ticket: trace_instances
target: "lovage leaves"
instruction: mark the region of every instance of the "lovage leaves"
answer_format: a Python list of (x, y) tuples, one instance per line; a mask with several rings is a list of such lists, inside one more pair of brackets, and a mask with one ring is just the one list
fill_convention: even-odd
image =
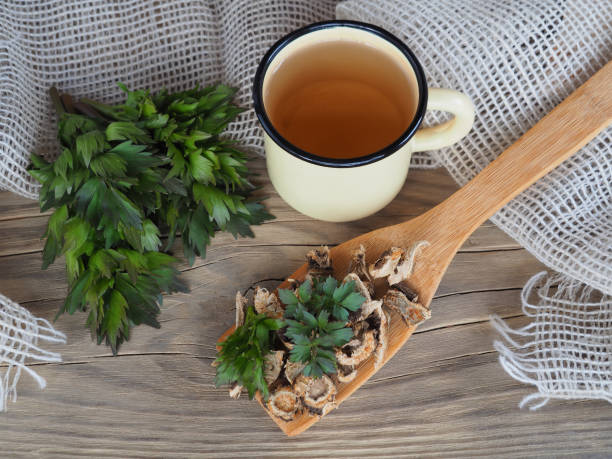
[[(174, 258), (158, 251), (170, 249), (177, 234), (181, 234), (185, 257), (192, 264), (196, 256), (205, 256), (206, 248), (217, 231), (226, 230), (235, 236), (253, 236), (250, 226), (272, 218), (257, 200), (248, 200), (253, 187), (248, 180), (247, 156), (217, 136), (241, 110), (230, 102), (236, 91), (222, 84), (175, 93), (164, 91), (154, 95), (145, 90), (130, 91), (120, 84), (127, 97), (122, 105), (108, 105), (85, 99), (75, 104), (66, 94), (62, 97), (52, 88), (51, 95), (59, 115), (58, 136), (61, 147), (60, 154), (53, 163), (33, 154), (30, 174), (41, 183), (40, 194), (41, 211), (56, 208), (49, 220), (43, 254), (43, 269), (61, 255), (65, 257), (69, 288), (67, 299), (60, 312), (89, 311), (87, 325), (98, 342), (106, 341), (115, 353), (121, 343), (129, 338), (130, 327), (142, 323), (158, 328), (157, 317), (162, 294), (187, 289), (179, 280)], [(167, 241), (162, 245), (162, 234), (167, 234)]]
[(286, 305), (285, 314), (287, 328), (285, 334), (294, 345), (290, 354), (291, 361), (305, 363), (304, 376), (320, 377), (324, 374), (331, 374), (336, 373), (336, 358), (334, 352), (334, 347), (340, 347), (349, 342), (353, 337), (353, 329), (347, 325), (350, 312), (358, 310), (366, 299), (357, 292), (354, 282), (348, 282), (338, 286), (337, 280), (330, 276), (324, 280), (316, 278), (306, 281), (294, 292), (290, 290), (278, 289), (280, 301)]
[(256, 314), (253, 307), (249, 307), (246, 312), (244, 324), (240, 326), (223, 342), (219, 343), (220, 349), (215, 364), (217, 366), (215, 382), (217, 387), (226, 384), (237, 383), (247, 389), (250, 399), (254, 397), (258, 389), (266, 400), (270, 394), (264, 378), (264, 370), (265, 358), (270, 351), (270, 342), (274, 331), (282, 327), (282, 320), (270, 318), (264, 314)]

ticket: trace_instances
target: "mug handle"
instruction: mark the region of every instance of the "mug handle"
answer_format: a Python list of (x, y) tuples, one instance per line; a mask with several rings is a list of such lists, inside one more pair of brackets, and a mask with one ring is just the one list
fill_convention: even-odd
[(464, 93), (450, 89), (430, 88), (428, 97), (427, 110), (437, 110), (450, 112), (455, 116), (451, 119), (438, 125), (421, 129), (414, 136), (414, 147), (413, 151), (423, 151), (439, 149), (450, 145), (458, 141), (466, 135), (472, 128), (474, 121), (475, 112), (473, 103)]

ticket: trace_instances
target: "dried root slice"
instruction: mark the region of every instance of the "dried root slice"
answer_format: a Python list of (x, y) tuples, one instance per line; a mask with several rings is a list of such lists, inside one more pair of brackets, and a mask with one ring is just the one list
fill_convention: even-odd
[(417, 303), (419, 298), (417, 293), (412, 290), (408, 285), (406, 281), (402, 281), (393, 285), (393, 288), (398, 290), (402, 292), (406, 296), (408, 300), (412, 302)]
[[(240, 292), (236, 292), (236, 313), (235, 322), (236, 328), (244, 324), (246, 310), (248, 301)], [(235, 383), (230, 387), (229, 396), (233, 399), (238, 399), (240, 396), (243, 388), (244, 387)]]
[(356, 322), (365, 320), (367, 318), (376, 310), (381, 308), (382, 304), (382, 300), (369, 300), (371, 301), (366, 301), (362, 304), (361, 308), (357, 311), (358, 315), (356, 319)]
[(294, 386), (294, 390), (296, 394), (302, 397), (303, 403), (310, 413), (319, 416), (323, 416), (336, 407), (335, 398), (337, 391), (335, 384), (328, 376), (324, 375), (320, 378), (312, 378), (301, 375), (296, 380)]
[(370, 328), (368, 323), (365, 321), (358, 321), (352, 326), (354, 337), (351, 341), (343, 346), (347, 348), (350, 347), (352, 348), (357, 346), (362, 343), (361, 335)]
[(354, 273), (362, 282), (366, 288), (369, 294), (369, 298), (373, 297), (375, 292), (373, 280), (367, 268), (365, 258), (365, 249), (363, 245), (360, 245), (359, 248), (352, 251), (348, 272), (349, 274)]
[(288, 382), (292, 384), (295, 380), (302, 372), (305, 366), (305, 364), (298, 362), (292, 362), (288, 360), (285, 364), (284, 369), (284, 375)]
[[(374, 300), (366, 303), (362, 307), (362, 322), (359, 322), (355, 325), (354, 330), (360, 326), (364, 330), (370, 330), (374, 332), (374, 336), (376, 340), (376, 345), (374, 351), (374, 365), (377, 370), (382, 363), (388, 343), (388, 330), (389, 318), (382, 309), (382, 301), (378, 300)], [(350, 341), (345, 347), (351, 344)]]
[(344, 347), (349, 348), (354, 348), (360, 345), (361, 343), (362, 342), (358, 339), (353, 339), (344, 345)]
[(369, 272), (372, 278), (377, 279), (386, 277), (393, 274), (404, 253), (404, 249), (393, 247), (382, 253), (378, 260), (373, 264), (370, 265)]
[(430, 244), (426, 241), (418, 241), (412, 246), (408, 252), (404, 251), (397, 265), (392, 273), (388, 277), (388, 281), (389, 285), (393, 285), (405, 280), (411, 275), (414, 267), (416, 256), (421, 249)]
[(229, 396), (233, 399), (238, 399), (240, 396), (243, 388), (244, 387), (236, 383), (233, 383), (229, 391)]
[(339, 364), (347, 366), (357, 366), (371, 356), (377, 346), (377, 342), (374, 330), (366, 330), (358, 336), (359, 343), (357, 346), (350, 346), (346, 345), (336, 351), (336, 359)]
[(236, 329), (244, 323), (246, 310), (248, 302), (247, 298), (243, 296), (240, 292), (236, 292), (236, 299), (235, 303), (236, 307), (236, 316), (235, 321)]
[(408, 310), (408, 322), (412, 325), (417, 325), (431, 318), (431, 310), (419, 303), (413, 303), (412, 307)]
[(374, 264), (370, 265), (369, 272), (374, 279), (387, 277), (389, 285), (393, 285), (403, 281), (412, 274), (417, 254), (424, 247), (430, 244), (426, 241), (418, 241), (408, 250), (400, 248), (394, 247), (384, 252)]
[(283, 312), (280, 302), (278, 298), (275, 294), (271, 293), (265, 288), (256, 287), (255, 291), (254, 300), (254, 305), (255, 309), (258, 314), (264, 313), (271, 317), (277, 318), (281, 316)]
[(346, 383), (351, 382), (355, 378), (357, 374), (357, 370), (352, 366), (338, 365), (338, 371), (336, 376), (339, 383)]
[(285, 421), (291, 421), (295, 416), (301, 406), (301, 401), (297, 394), (293, 392), (291, 388), (287, 386), (283, 386), (278, 389), (272, 394), (270, 396), (266, 405), (269, 411), (275, 416)]
[(295, 380), (293, 384), (293, 391), (300, 397), (304, 397), (310, 386), (310, 385), (314, 379), (310, 377), (307, 377), (302, 374), (300, 374)]
[(308, 272), (307, 276), (314, 277), (326, 277), (333, 274), (333, 270), (328, 246), (323, 246), (319, 248), (309, 251), (306, 256), (308, 267)]
[(290, 290), (296, 290), (302, 283), (302, 282), (296, 279), (292, 278), (287, 278), (286, 280), (289, 284), (289, 286), (287, 288)]
[(431, 314), (430, 310), (422, 305), (409, 300), (404, 293), (396, 289), (390, 289), (383, 298), (383, 305), (399, 313), (408, 326), (415, 326), (430, 318)]
[(388, 344), (388, 326), (389, 322), (387, 314), (383, 311), (382, 307), (380, 307), (374, 311), (373, 311), (372, 315), (376, 316), (376, 322), (378, 322), (378, 329), (377, 344), (376, 348), (374, 352), (374, 366), (376, 370), (382, 365), (384, 357)]
[(354, 273), (350, 273), (343, 279), (343, 283), (351, 282), (352, 280), (355, 284), (358, 293), (359, 293), (366, 298), (360, 309), (357, 310), (350, 313), (349, 318), (349, 323), (355, 323), (359, 321), (364, 319), (371, 311), (369, 308), (371, 303), (373, 302), (368, 288), (358, 276)]
[(293, 349), (294, 345), (290, 340), (285, 334), (287, 327), (286, 327), (279, 330), (278, 331), (277, 335), (286, 348), (286, 349), (291, 350)]
[(264, 379), (268, 386), (272, 385), (278, 378), (283, 367), (284, 351), (280, 350), (278, 351), (272, 352), (267, 355), (264, 360)]

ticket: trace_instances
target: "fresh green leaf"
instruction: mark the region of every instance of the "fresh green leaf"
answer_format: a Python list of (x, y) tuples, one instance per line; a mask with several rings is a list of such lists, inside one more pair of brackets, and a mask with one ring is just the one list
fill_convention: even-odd
[(104, 249), (100, 249), (95, 252), (89, 260), (89, 269), (96, 270), (103, 276), (107, 278), (111, 278), (113, 274), (114, 269), (118, 264), (116, 259), (110, 254), (108, 250)]
[[(287, 327), (284, 334), (294, 345), (290, 353), (290, 361), (306, 363), (303, 373), (308, 376), (319, 377), (323, 374), (332, 374), (336, 372), (336, 361), (334, 348), (342, 346), (353, 338), (353, 329), (347, 325), (350, 311), (357, 311), (366, 299), (355, 291), (355, 286), (354, 282), (345, 283), (339, 287), (337, 281), (330, 276), (324, 280), (316, 278), (305, 282), (294, 292), (287, 290), (279, 289), (279, 299), (286, 305), (285, 314), (285, 322)], [(330, 322), (331, 317), (337, 320)]]
[(37, 169), (43, 169), (48, 167), (51, 165), (44, 158), (35, 154), (31, 154), (30, 158), (32, 163), (32, 166)]
[(92, 171), (97, 175), (103, 177), (121, 177), (125, 175), (126, 169), (126, 162), (122, 157), (117, 154), (112, 152), (107, 152), (109, 153), (101, 154), (92, 159), (89, 166)]
[(128, 325), (127, 320), (127, 309), (128, 305), (124, 296), (117, 290), (113, 290), (110, 296), (108, 308), (105, 312), (101, 326), (102, 336), (105, 336), (113, 351), (116, 355), (118, 338), (122, 334), (126, 334)]
[(327, 374), (333, 374), (337, 372), (336, 368), (336, 364), (335, 355), (332, 360), (332, 358), (325, 358), (320, 356), (317, 360), (317, 362), (322, 371), (322, 373)]
[[(246, 312), (244, 323), (233, 332), (224, 342), (218, 343), (220, 348), (216, 361), (216, 373), (215, 384), (218, 386), (227, 384), (236, 383), (246, 388), (250, 398), (254, 397), (255, 393), (259, 390), (265, 400), (269, 395), (269, 391), (264, 379), (264, 360), (266, 355), (270, 353), (270, 345), (272, 333), (280, 327), (280, 321), (268, 318), (265, 314), (256, 314), (253, 307), (249, 307)], [(257, 338), (257, 345), (253, 345), (253, 338)]]
[(325, 281), (322, 288), (324, 293), (327, 297), (332, 296), (338, 284), (337, 280), (333, 277), (329, 276)]
[(58, 315), (65, 311), (72, 314), (81, 308), (84, 302), (85, 294), (91, 283), (92, 279), (92, 273), (87, 270), (81, 274), (75, 285), (71, 289), (66, 299), (63, 307), (58, 314)]
[(125, 140), (129, 140), (135, 143), (141, 144), (149, 144), (152, 140), (147, 132), (137, 126), (131, 122), (127, 121), (116, 121), (109, 124), (106, 129), (106, 139), (110, 141)]
[(278, 295), (282, 303), (286, 305), (294, 305), (298, 303), (298, 299), (296, 295), (290, 290), (286, 289), (279, 289), (278, 291)]
[(365, 300), (363, 296), (357, 292), (352, 292), (341, 301), (341, 305), (345, 308), (351, 311), (355, 311), (359, 309)]
[(106, 140), (104, 134), (96, 129), (85, 133), (76, 138), (76, 152), (81, 158), (85, 166), (88, 167), (94, 154), (102, 152), (106, 145)]
[(230, 218), (230, 210), (229, 208), (231, 201), (225, 193), (217, 188), (200, 184), (201, 183), (195, 183), (193, 187), (193, 195), (196, 202), (201, 202), (210, 216), (217, 224), (222, 229)]
[(334, 291), (333, 295), (333, 299), (337, 302), (342, 302), (349, 294), (355, 290), (355, 285), (354, 281), (349, 281), (351, 282), (344, 283)]
[(53, 164), (53, 169), (56, 174), (61, 176), (65, 180), (67, 180), (67, 175), (66, 175), (68, 168), (73, 168), (73, 159), (71, 151), (67, 148), (63, 148), (61, 154)]
[(51, 264), (52, 264), (61, 251), (61, 246), (57, 238), (53, 235), (49, 235), (46, 240), (42, 255), (43, 260), (42, 267), (43, 270), (47, 268)]
[(203, 184), (208, 184), (210, 183), (215, 184), (215, 179), (213, 171), (213, 165), (211, 161), (201, 155), (201, 150), (199, 150), (189, 154), (189, 165), (191, 173), (195, 180)]
[(48, 223), (48, 229), (47, 234), (51, 235), (57, 240), (61, 239), (63, 231), (64, 225), (68, 218), (68, 208), (66, 204), (56, 209), (50, 217)]
[(311, 281), (305, 281), (298, 289), (298, 296), (301, 302), (303, 303), (307, 303), (311, 300), (312, 296), (312, 285)]
[(161, 246), (161, 242), (159, 238), (160, 234), (159, 230), (155, 224), (151, 220), (147, 219), (143, 221), (141, 238), (142, 244), (143, 249), (147, 251), (156, 251)]
[(65, 113), (60, 118), (58, 128), (59, 134), (59, 138), (63, 145), (70, 147), (73, 145), (77, 137), (82, 133), (86, 133), (94, 130), (98, 128), (96, 121), (82, 115)]
[(79, 251), (85, 244), (88, 241), (90, 232), (92, 228), (89, 223), (79, 217), (72, 217), (64, 223), (64, 238), (63, 251)]

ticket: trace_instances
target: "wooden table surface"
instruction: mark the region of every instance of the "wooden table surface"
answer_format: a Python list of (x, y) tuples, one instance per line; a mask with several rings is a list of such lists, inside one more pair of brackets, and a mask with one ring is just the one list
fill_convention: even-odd
[[(518, 402), (536, 389), (513, 380), (502, 370), (492, 343), (497, 338), (489, 322), (489, 314), (498, 314), (516, 328), (527, 322), (520, 308), (520, 291), (526, 280), (545, 267), (490, 222), (479, 228), (463, 247), (449, 269), (432, 304), (433, 317), (422, 325), (399, 353), (378, 374), (335, 411), (299, 437), (286, 438), (259, 405), (244, 396), (235, 402), (213, 384), (216, 340), (234, 321), (234, 292), (259, 286), (273, 287), (301, 264), (308, 247), (337, 243), (367, 231), (404, 220), (433, 207), (457, 188), (445, 171), (412, 171), (400, 196), (386, 208), (370, 218), (347, 224), (321, 223), (290, 210), (267, 181), (262, 161), (252, 164), (259, 173), (268, 206), (277, 219), (255, 229), (256, 238), (235, 240), (227, 234), (216, 237), (206, 259), (197, 259), (194, 265), (180, 264), (192, 292), (165, 297), (160, 330), (139, 326), (116, 358), (105, 347), (93, 344), (84, 325), (86, 315), (62, 316), (54, 325), (69, 337), (66, 345), (44, 345), (47, 349), (62, 352), (63, 363), (32, 365), (47, 381), (48, 387), (42, 392), (26, 373), (19, 382), (17, 403), (9, 403), (8, 412), (0, 415), (0, 457), (60, 457), (88, 455), (98, 457), (322, 457), (467, 456), (612, 456), (612, 407), (604, 401), (553, 401), (537, 412), (517, 409)], [(41, 237), (48, 217), (39, 214), (37, 203), (0, 191), (0, 291), (36, 315), (52, 319), (66, 296), (65, 270), (62, 260), (41, 272)]]

